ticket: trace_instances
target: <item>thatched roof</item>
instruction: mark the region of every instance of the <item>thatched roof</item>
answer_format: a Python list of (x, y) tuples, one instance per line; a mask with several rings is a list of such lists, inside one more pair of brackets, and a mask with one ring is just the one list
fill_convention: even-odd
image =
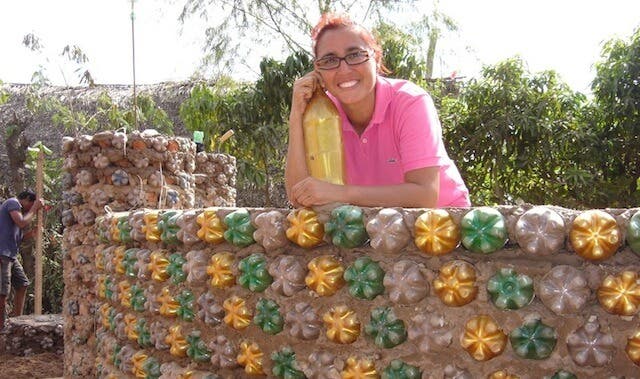
[[(28, 84), (20, 84), (4, 83), (0, 87), (9, 94), (9, 101), (0, 107), (0, 125), (4, 125), (16, 115), (21, 119), (27, 119), (32, 118), (32, 122), (39, 125), (45, 125), (50, 124), (50, 115), (45, 113), (31, 115), (26, 106), (26, 100), (30, 91), (35, 91), (39, 97), (54, 97), (66, 104), (71, 104), (74, 109), (90, 113), (96, 111), (96, 101), (105, 92), (112, 98), (113, 102), (121, 106), (130, 106), (134, 88), (130, 85), (103, 85), (75, 87), (57, 86), (45, 86), (38, 88)], [(178, 131), (184, 128), (178, 116), (179, 107), (183, 100), (189, 96), (191, 90), (197, 82), (169, 82), (150, 85), (140, 85), (136, 87), (138, 95), (143, 94), (150, 95), (159, 107), (166, 111), (176, 127)]]
[[(15, 178), (11, 178), (11, 172), (16, 170), (11, 161), (24, 161), (22, 156), (27, 147), (38, 141), (42, 141), (57, 155), (62, 137), (69, 132), (60, 127), (54, 126), (51, 120), (52, 114), (44, 112), (34, 113), (27, 108), (27, 101), (31, 94), (36, 94), (42, 98), (53, 97), (70, 106), (74, 109), (90, 115), (95, 113), (97, 99), (105, 92), (111, 97), (112, 101), (120, 107), (125, 109), (130, 106), (133, 93), (133, 87), (129, 85), (98, 85), (90, 87), (43, 86), (38, 88), (27, 84), (19, 84), (5, 83), (0, 85), (0, 90), (9, 93), (9, 100), (4, 104), (0, 105), (0, 134), (4, 143), (0, 143), (0, 171), (10, 174), (0, 177), (0, 184), (14, 191)], [(136, 87), (137, 93), (150, 95), (159, 107), (165, 111), (174, 124), (174, 134), (188, 137), (190, 133), (185, 128), (179, 117), (179, 108), (181, 104), (190, 94), (191, 89), (199, 82), (169, 82), (150, 85), (140, 85)], [(139, 129), (153, 128), (153, 125), (139, 125)], [(85, 132), (92, 135), (95, 131)]]

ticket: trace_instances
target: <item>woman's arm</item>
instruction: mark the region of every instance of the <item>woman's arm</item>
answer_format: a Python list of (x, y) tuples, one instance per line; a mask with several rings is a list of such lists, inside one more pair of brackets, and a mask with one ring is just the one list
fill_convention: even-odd
[(428, 167), (409, 171), (405, 175), (405, 183), (393, 185), (372, 186), (340, 185), (331, 184), (314, 178), (308, 177), (292, 187), (290, 194), (294, 204), (305, 206), (321, 205), (333, 202), (342, 202), (360, 206), (375, 207), (406, 207), (433, 208), (437, 206), (439, 191), (439, 167)]
[(285, 170), (285, 185), (287, 196), (290, 202), (296, 207), (300, 206), (293, 195), (292, 188), (295, 184), (300, 182), (305, 178), (309, 177), (308, 170), (306, 165), (303, 133), (302, 124), (302, 118), (298, 119), (294, 119), (290, 118), (289, 136)]
[(303, 123), (303, 118), (304, 112), (316, 88), (320, 83), (319, 77), (315, 72), (311, 72), (296, 80), (293, 87), (292, 102), (289, 120), (289, 136), (285, 172), (285, 187), (289, 201), (296, 207), (301, 205), (292, 194), (292, 189), (294, 185), (309, 177), (309, 172), (306, 163), (306, 157), (304, 144)]

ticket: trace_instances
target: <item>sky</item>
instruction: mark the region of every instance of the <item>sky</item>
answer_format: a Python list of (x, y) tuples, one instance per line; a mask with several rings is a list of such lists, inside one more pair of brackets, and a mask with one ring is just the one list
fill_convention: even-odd
[[(590, 83), (595, 75), (593, 64), (599, 60), (603, 43), (612, 38), (628, 39), (636, 28), (640, 27), (640, 1), (634, 0), (439, 0), (440, 11), (457, 21), (459, 31), (445, 35), (439, 43), (439, 49), (434, 69), (436, 76), (448, 76), (453, 72), (467, 78), (477, 76), (482, 66), (519, 55), (532, 73), (553, 68), (576, 91), (588, 93)], [(0, 0), (0, 80), (6, 83), (28, 83), (34, 71), (43, 66), (53, 85), (76, 85), (78, 81), (68, 64), (59, 56), (66, 44), (78, 45), (89, 58), (88, 69), (98, 84), (131, 84), (133, 80), (132, 69), (131, 0)], [(201, 59), (205, 25), (196, 19), (182, 26), (178, 19), (183, 0), (136, 0), (135, 8), (136, 83), (141, 84), (187, 80), (197, 69)], [(39, 37), (44, 47), (39, 55), (22, 46), (22, 39), (29, 32)], [(251, 79), (251, 73), (235, 73), (239, 79)], [(259, 56), (248, 66), (257, 70)], [(424, 0), (425, 9), (432, 6), (433, 0)]]

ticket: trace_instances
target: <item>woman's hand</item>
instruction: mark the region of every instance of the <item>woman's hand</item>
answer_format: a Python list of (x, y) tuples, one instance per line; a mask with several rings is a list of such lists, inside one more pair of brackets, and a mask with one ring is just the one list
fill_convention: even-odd
[(313, 70), (295, 81), (293, 87), (291, 111), (289, 119), (289, 135), (285, 173), (285, 187), (289, 201), (296, 207), (303, 206), (319, 205), (328, 202), (323, 195), (323, 183), (329, 185), (309, 177), (309, 173), (306, 163), (306, 157), (304, 145), (303, 124), (303, 115), (314, 92), (322, 83), (320, 75)]
[(322, 83), (319, 73), (318, 75), (314, 70), (301, 77), (296, 80), (293, 85), (292, 102), (290, 116), (290, 124), (293, 124), (293, 121), (301, 122), (305, 110), (315, 90)]
[(294, 185), (292, 189), (293, 198), (297, 204), (307, 207), (326, 204), (331, 202), (340, 201), (344, 187), (344, 186), (329, 183), (309, 176)]

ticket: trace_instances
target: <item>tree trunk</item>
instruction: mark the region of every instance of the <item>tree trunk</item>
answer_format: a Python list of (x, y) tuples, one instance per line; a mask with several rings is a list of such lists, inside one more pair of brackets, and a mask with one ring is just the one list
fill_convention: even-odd
[(271, 195), (271, 179), (268, 168), (268, 165), (265, 159), (265, 182), (264, 189), (265, 203), (265, 207), (270, 207), (272, 206)]
[(435, 54), (437, 42), (439, 38), (439, 30), (436, 28), (431, 30), (429, 34), (429, 43), (427, 52), (426, 65), (426, 78), (430, 80), (433, 76), (433, 70)]

